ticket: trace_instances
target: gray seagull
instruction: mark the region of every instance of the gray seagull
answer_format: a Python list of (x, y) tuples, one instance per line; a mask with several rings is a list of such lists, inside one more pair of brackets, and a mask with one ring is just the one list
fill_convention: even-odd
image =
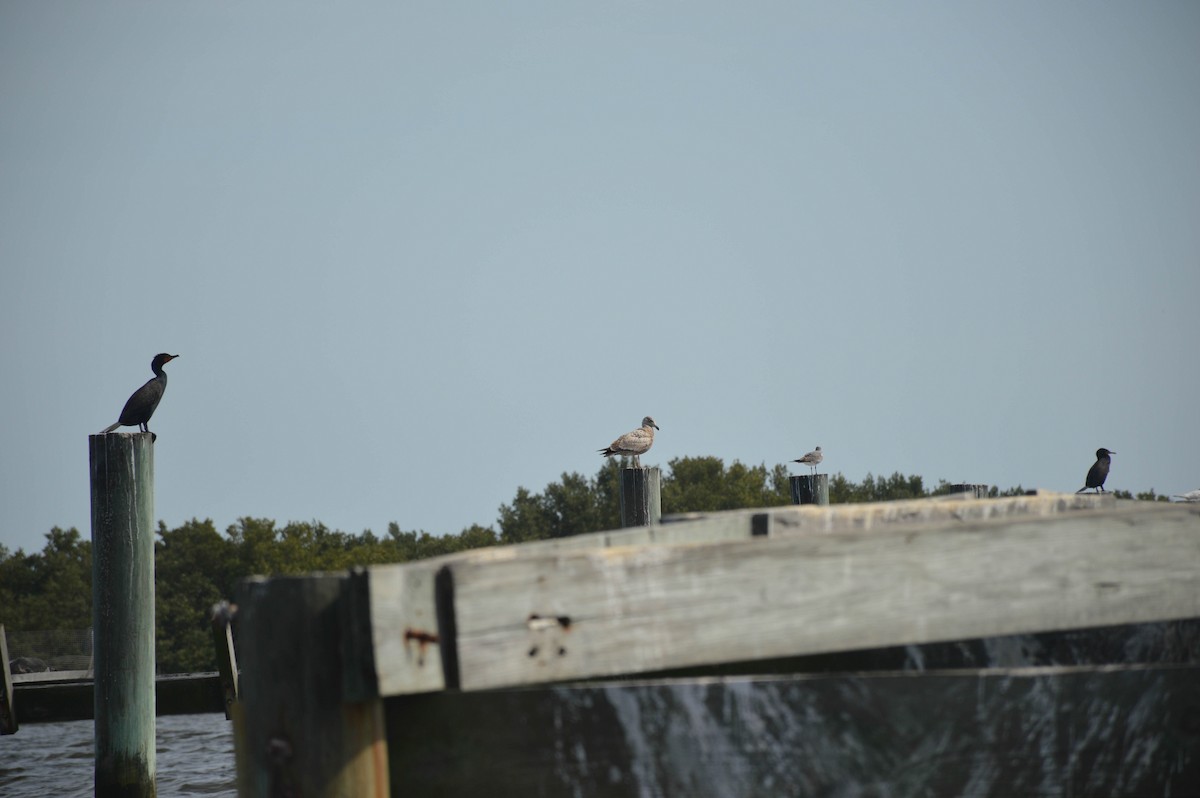
[(812, 467), (812, 472), (815, 476), (817, 466), (823, 461), (822, 447), (817, 446), (814, 451), (809, 452), (802, 457), (791, 462), (793, 462)]
[(648, 416), (643, 418), (641, 427), (619, 437), (610, 444), (607, 448), (598, 450), (603, 456), (610, 457), (616, 455), (632, 455), (634, 468), (641, 468), (639, 456), (650, 449), (654, 440), (654, 430), (660, 429), (652, 417)]

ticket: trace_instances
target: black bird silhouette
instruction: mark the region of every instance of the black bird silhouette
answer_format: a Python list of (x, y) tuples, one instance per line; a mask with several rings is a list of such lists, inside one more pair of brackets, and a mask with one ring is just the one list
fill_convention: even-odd
[(1101, 448), (1096, 451), (1096, 461), (1089, 470), (1085, 480), (1085, 486), (1075, 493), (1079, 493), (1090, 488), (1094, 488), (1101, 492), (1105, 492), (1104, 484), (1109, 473), (1111, 461), (1111, 455), (1116, 453), (1105, 448)]
[(161, 353), (153, 358), (151, 367), (156, 377), (149, 380), (129, 397), (117, 422), (102, 430), (102, 434), (111, 432), (121, 426), (139, 426), (142, 432), (148, 432), (148, 422), (160, 402), (167, 384), (167, 376), (163, 369), (164, 364), (180, 356)]

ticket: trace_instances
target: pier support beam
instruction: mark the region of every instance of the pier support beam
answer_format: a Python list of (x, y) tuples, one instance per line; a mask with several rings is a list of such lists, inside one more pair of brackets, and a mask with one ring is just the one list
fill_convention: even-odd
[(658, 467), (648, 468), (625, 468), (620, 471), (621, 477), (620, 505), (622, 527), (648, 526), (659, 523), (661, 518), (661, 473)]
[(112, 433), (89, 436), (93, 574), (95, 796), (155, 797), (156, 793), (155, 622), (153, 460), (153, 439), (150, 433)]
[(236, 708), (242, 724), (235, 723), (238, 793), (241, 798), (271, 798), (284, 795), (345, 796), (384, 798), (390, 794), (382, 704), (379, 699), (356, 702), (344, 701), (342, 649), (347, 632), (342, 603), (344, 576), (322, 574), (308, 577), (251, 578), (240, 583), (237, 593), (240, 650), (243, 663), (240, 705)]
[(817, 474), (815, 475), (796, 475), (790, 476), (790, 485), (793, 504), (813, 504), (823, 506), (829, 506), (828, 474)]
[(16, 715), (13, 698), (13, 687), (9, 662), (6, 633), (4, 625), (0, 623), (0, 735), (14, 734), (19, 726)]

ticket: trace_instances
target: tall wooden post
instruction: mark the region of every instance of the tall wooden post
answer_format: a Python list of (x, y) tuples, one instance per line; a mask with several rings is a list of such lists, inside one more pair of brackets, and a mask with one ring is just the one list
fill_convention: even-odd
[(813, 475), (790, 475), (790, 485), (793, 504), (813, 504), (823, 506), (829, 506), (828, 474), (817, 474)]
[(387, 748), (381, 699), (347, 703), (343, 691), (342, 637), (346, 633), (342, 603), (344, 575), (324, 574), (301, 577), (252, 578), (242, 581), (237, 591), (240, 651), (243, 665), (238, 712), (242, 723), (235, 724), (239, 797), (271, 798), (287, 795), (388, 797), (389, 791)]
[(236, 607), (224, 600), (213, 606), (210, 622), (219, 675), (224, 695), (226, 720), (232, 720), (233, 704), (239, 700), (238, 685), (239, 674), (232, 630), (232, 622)]
[(622, 527), (648, 526), (659, 523), (661, 519), (661, 473), (658, 467), (648, 468), (626, 468), (621, 470), (621, 481), (620, 502)]
[(153, 439), (149, 433), (112, 433), (89, 436), (92, 518), (95, 796), (156, 796), (155, 622), (153, 460)]
[(16, 733), (19, 725), (16, 717), (13, 699), (13, 686), (8, 654), (6, 633), (4, 625), (0, 623), (0, 735), (7, 735)]

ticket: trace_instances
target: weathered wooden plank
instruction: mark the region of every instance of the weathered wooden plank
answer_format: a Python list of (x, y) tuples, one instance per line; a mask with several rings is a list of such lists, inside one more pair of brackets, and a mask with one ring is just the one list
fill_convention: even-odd
[(93, 670), (60, 670), (58, 671), (42, 671), (30, 673), (13, 674), (12, 679), (15, 685), (21, 685), (35, 683), (78, 681), (85, 680), (90, 682), (93, 678)]
[(1200, 666), (1183, 667), (1065, 668), (947, 672), (932, 674), (899, 673), (582, 684), (514, 690), (403, 696), (386, 701), (392, 783), (413, 795), (629, 796), (870, 795), (1092, 795), (1193, 795), (1200, 780)]
[(632, 528), (510, 546), (492, 547), (405, 564), (373, 566), (364, 571), (365, 586), (354, 586), (353, 591), (365, 590), (366, 598), (358, 602), (360, 617), (347, 620), (350, 626), (370, 625), (363, 637), (368, 642), (350, 654), (354, 677), (346, 683), (347, 696), (354, 699), (438, 690), (445, 687), (435, 591), (436, 574), (448, 563), (467, 561), (488, 562), (551, 556), (561, 553), (589, 551), (606, 547), (742, 539), (750, 535), (750, 526), (740, 520), (733, 525), (709, 525), (698, 532), (683, 524)]
[(368, 569), (365, 577), (368, 599), (371, 647), (355, 652), (356, 661), (348, 666), (367, 671), (366, 675), (347, 686), (347, 696), (361, 700), (369, 696), (440, 690), (445, 686), (435, 591), (435, 579), (440, 566), (436, 560), (406, 566), (381, 566)]
[(452, 596), (459, 687), (469, 690), (826, 652), (1200, 616), (1200, 509), (1140, 506), (1100, 514), (1082, 513), (999, 524), (984, 522), (929, 528), (901, 527), (690, 546), (644, 546), (562, 553), (550, 557), (452, 561), (445, 566)]
[(696, 544), (747, 539), (762, 534), (781, 536), (834, 532), (845, 529), (874, 529), (905, 524), (959, 523), (1029, 516), (1035, 517), (1116, 506), (1112, 496), (1061, 494), (1042, 494), (986, 501), (946, 500), (916, 500), (867, 505), (780, 507), (757, 510), (699, 514), (667, 524), (600, 532), (560, 539), (482, 549), (407, 564), (375, 566), (365, 570), (365, 596), (359, 618), (347, 623), (370, 626), (348, 664), (355, 677), (347, 682), (346, 696), (355, 699), (444, 689), (445, 685), (434, 587), (436, 574), (443, 566), (460, 562), (485, 562), (535, 559), (605, 548), (651, 544)]
[(693, 535), (702, 541), (715, 532), (731, 536), (747, 537), (756, 516), (767, 515), (769, 520), (769, 535), (823, 533), (845, 530), (865, 530), (902, 525), (923, 526), (964, 524), (979, 521), (999, 521), (1012, 518), (1053, 516), (1073, 512), (1115, 510), (1119, 502), (1109, 494), (1065, 494), (1041, 492), (1029, 495), (979, 501), (964, 495), (886, 502), (831, 505), (827, 506), (801, 505), (701, 514), (693, 513), (665, 525), (667, 529), (679, 525), (681, 535)]

